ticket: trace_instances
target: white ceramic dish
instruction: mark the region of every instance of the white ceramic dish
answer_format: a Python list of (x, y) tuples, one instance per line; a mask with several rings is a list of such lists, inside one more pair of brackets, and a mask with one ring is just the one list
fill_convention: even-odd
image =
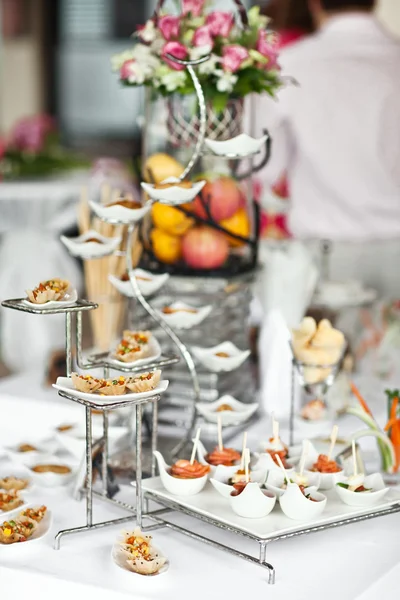
[(207, 482), (208, 474), (207, 474), (202, 477), (194, 479), (181, 479), (174, 477), (169, 474), (170, 466), (166, 464), (163, 457), (159, 451), (155, 451), (154, 455), (156, 458), (162, 483), (166, 490), (177, 496), (188, 496), (195, 495), (201, 492)]
[[(169, 274), (167, 273), (159, 275), (156, 275), (142, 269), (138, 268), (134, 270), (134, 275), (136, 276), (140, 291), (145, 298), (155, 293), (166, 283), (169, 278)], [(134, 297), (132, 286), (130, 281), (122, 281), (116, 277), (110, 274), (108, 279), (121, 294), (127, 297)]]
[[(13, 551), (12, 548), (18, 548), (17, 552), (20, 552), (24, 548), (31, 547), (26, 544), (30, 544), (43, 538), (47, 535), (51, 528), (52, 524), (52, 513), (48, 507), (45, 515), (38, 525), (37, 529), (26, 542), (19, 542), (12, 544), (0, 544), (0, 551), (5, 553)], [(8, 513), (7, 518), (2, 518), (5, 514), (0, 512), (0, 524), (6, 520), (9, 521), (18, 517), (21, 511), (27, 508), (36, 508), (41, 505), (38, 503), (30, 503)]]
[(154, 202), (158, 202), (172, 206), (176, 206), (193, 201), (203, 188), (206, 182), (205, 180), (194, 183), (190, 188), (184, 188), (174, 184), (179, 184), (179, 179), (171, 177), (162, 182), (162, 184), (171, 184), (170, 188), (158, 189), (152, 184), (141, 182), (141, 187), (149, 196)]
[(131, 362), (126, 362), (120, 361), (116, 358), (114, 352), (110, 353), (108, 361), (118, 366), (120, 365), (126, 367), (137, 367), (143, 365), (145, 365), (150, 362), (158, 359), (161, 355), (161, 348), (159, 343), (156, 338), (152, 335), (148, 344), (149, 350), (149, 354), (144, 358)]
[[(10, 463), (5, 464), (1, 464), (0, 469), (0, 479), (7, 477), (13, 476), (20, 479), (28, 480), (28, 484), (27, 487), (19, 491), (23, 494), (32, 491), (33, 484), (30, 471), (26, 466), (19, 465)], [(0, 485), (0, 491), (4, 491), (1, 487)]]
[[(35, 485), (51, 488), (63, 486), (69, 484), (77, 474), (77, 465), (69, 460), (64, 460), (57, 457), (43, 456), (38, 460), (34, 460), (27, 466), (29, 469), (31, 479)], [(70, 468), (70, 473), (63, 474), (48, 472), (42, 473), (38, 473), (32, 470), (32, 467), (37, 465), (63, 465)]]
[[(331, 489), (334, 485), (338, 477), (342, 477), (344, 473), (342, 469), (336, 473), (320, 473), (321, 479), (319, 489), (323, 491)], [(313, 471), (309, 471), (318, 459), (319, 454), (316, 449), (312, 442), (309, 442), (307, 458), (305, 464), (305, 474), (309, 476), (312, 475)]]
[(220, 156), (224, 156), (228, 158), (234, 158), (250, 156), (258, 153), (265, 146), (268, 136), (266, 135), (258, 139), (250, 137), (246, 134), (241, 134), (225, 141), (217, 141), (208, 138), (204, 140), (204, 145), (214, 154)]
[[(62, 447), (77, 459), (80, 460), (84, 454), (85, 450), (85, 439), (84, 435), (74, 436), (72, 434), (68, 435), (69, 432), (55, 434), (56, 437)], [(130, 431), (128, 427), (111, 427), (108, 428), (108, 434), (109, 452), (111, 456), (118, 448), (121, 442), (128, 436)], [(98, 427), (93, 428), (93, 439), (100, 439), (103, 434), (102, 428)]]
[[(231, 476), (231, 471), (232, 467), (222, 465), (214, 466), (207, 462), (206, 457), (208, 453), (201, 441), (199, 441), (197, 447), (197, 451), (198, 461), (202, 464), (210, 466), (210, 473), (211, 477), (215, 477), (215, 474), (218, 468), (220, 474), (219, 478), (223, 478), (220, 480), (229, 479)], [(234, 467), (237, 471), (239, 468), (240, 462), (239, 459)], [(194, 438), (192, 441), (194, 442)]]
[(134, 223), (141, 220), (149, 211), (151, 207), (150, 203), (140, 208), (131, 209), (120, 205), (105, 206), (89, 200), (89, 204), (94, 213), (102, 220), (116, 223), (125, 224)]
[(308, 494), (317, 501), (313, 501), (306, 498), (300, 490), (298, 485), (290, 482), (284, 492), (279, 498), (280, 505), (283, 512), (290, 519), (302, 521), (306, 521), (318, 518), (325, 509), (327, 502), (326, 496), (312, 489), (306, 488), (305, 493)]
[[(269, 453), (255, 453), (254, 455), (256, 459), (255, 468), (259, 469), (263, 469), (269, 472), (270, 471), (280, 470), (280, 468), (274, 461), (272, 457)], [(285, 470), (289, 474), (294, 471), (293, 467)]]
[[(213, 486), (219, 494), (220, 493), (223, 497), (229, 498), (231, 493), (234, 489), (233, 486), (228, 484), (228, 481), (233, 477), (240, 467), (241, 466), (225, 467), (221, 465), (215, 468), (214, 474), (210, 481)], [(261, 487), (266, 478), (267, 474), (266, 470), (250, 470), (250, 481)]]
[(118, 567), (124, 571), (131, 577), (131, 575), (135, 575), (147, 577), (151, 577), (163, 574), (169, 569), (169, 563), (168, 558), (159, 571), (155, 573), (149, 574), (142, 574), (132, 570), (130, 567), (125, 554), (117, 541), (113, 546), (111, 556), (113, 563)]
[[(196, 405), (196, 409), (201, 416), (207, 421), (211, 423), (218, 423), (218, 417), (220, 417), (222, 426), (228, 426), (240, 424), (246, 421), (258, 410), (258, 403), (246, 404), (241, 402), (229, 395), (224, 395), (216, 401), (211, 403), (199, 403)], [(231, 411), (223, 411), (217, 412), (217, 408), (225, 404), (229, 405), (234, 409)]]
[[(275, 493), (278, 497), (282, 496), (286, 489), (281, 489), (284, 484), (285, 479), (281, 470), (272, 470), (268, 472), (268, 474), (264, 486), (268, 489)], [(320, 473), (313, 473), (307, 476), (308, 481), (306, 487), (313, 491), (317, 491), (319, 487), (320, 483)], [(293, 471), (288, 474), (289, 479), (293, 480), (297, 483), (296, 479), (297, 479), (296, 475)]]
[(57, 301), (53, 300), (43, 304), (38, 304), (30, 302), (28, 299), (23, 299), (22, 302), (25, 306), (38, 310), (47, 310), (57, 308), (64, 308), (74, 305), (78, 298), (78, 295), (76, 289), (69, 287), (63, 299)]
[[(227, 500), (217, 493), (212, 486), (206, 485), (200, 494), (188, 497), (180, 497), (174, 496), (164, 489), (159, 476), (143, 480), (143, 489), (150, 493), (148, 497), (168, 503), (170, 501), (198, 514), (212, 519), (216, 519), (228, 527), (234, 527), (259, 539), (268, 541), (278, 536), (295, 532), (305, 528), (305, 523), (292, 520), (288, 518), (276, 507), (267, 518), (259, 519), (243, 519), (227, 509)], [(331, 490), (326, 493), (328, 500), (324, 512), (319, 516), (306, 522), (306, 528), (317, 526), (326, 525), (375, 511), (379, 515), (380, 511), (400, 503), (400, 492), (392, 488), (387, 495), (379, 504), (372, 508), (350, 507), (341, 502), (335, 491)]]
[(165, 392), (168, 387), (169, 381), (167, 380), (161, 380), (158, 386), (153, 390), (140, 393), (127, 393), (122, 395), (112, 396), (104, 396), (95, 393), (91, 394), (78, 391), (73, 386), (72, 380), (67, 377), (58, 377), (56, 383), (52, 385), (57, 390), (65, 392), (72, 396), (86, 400), (92, 401), (98, 404), (102, 404), (106, 405), (110, 403), (127, 400), (138, 400), (148, 398)]
[(259, 519), (264, 518), (272, 512), (276, 502), (276, 495), (269, 491), (261, 489), (257, 483), (248, 483), (243, 491), (238, 496), (229, 496), (230, 505), (234, 513), (241, 517), (248, 519)]
[(18, 451), (20, 444), (11, 447), (5, 448), (5, 453), (10, 459), (23, 465), (32, 460), (41, 456), (44, 454), (52, 455), (57, 449), (57, 443), (56, 439), (41, 440), (27, 439), (23, 439), (21, 443), (30, 445), (38, 449), (34, 451), (24, 452)]
[(365, 477), (363, 485), (367, 488), (372, 489), (372, 492), (356, 492), (345, 489), (337, 485), (338, 482), (347, 483), (347, 478), (341, 477), (337, 477), (334, 488), (341, 501), (349, 506), (366, 508), (367, 507), (371, 507), (382, 501), (390, 489), (385, 486), (383, 479), (380, 473), (376, 473)]
[[(199, 362), (201, 362), (208, 370), (215, 372), (228, 372), (238, 368), (250, 355), (250, 350), (242, 351), (237, 348), (231, 341), (226, 341), (218, 345), (210, 348), (194, 346), (192, 348), (193, 353)], [(220, 352), (223, 352), (229, 355), (228, 357), (220, 357), (215, 355)]]
[[(62, 235), (60, 238), (69, 251), (71, 255), (85, 259), (98, 258), (110, 255), (119, 247), (122, 238), (118, 237), (108, 238), (100, 234), (94, 230), (90, 230), (77, 237), (71, 238)], [(91, 239), (97, 239), (100, 243), (89, 241)]]
[[(165, 321), (168, 325), (174, 329), (189, 329), (200, 324), (210, 313), (212, 309), (212, 305), (208, 305), (201, 307), (194, 307), (178, 301), (171, 304), (170, 308), (178, 310), (178, 312), (170, 314), (166, 314), (159, 310), (158, 313)], [(185, 310), (196, 310), (196, 313), (185, 312)]]

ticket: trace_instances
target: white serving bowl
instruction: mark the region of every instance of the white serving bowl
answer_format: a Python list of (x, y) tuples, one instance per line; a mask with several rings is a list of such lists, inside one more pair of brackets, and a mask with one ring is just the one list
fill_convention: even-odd
[(5, 448), (5, 453), (10, 459), (23, 465), (31, 463), (32, 460), (39, 459), (44, 455), (52, 455), (57, 449), (58, 446), (57, 441), (54, 437), (53, 439), (43, 440), (24, 439), (21, 443), (30, 445), (38, 449), (37, 450), (28, 452), (22, 452), (18, 451), (20, 444), (11, 447)]
[(241, 134), (233, 138), (223, 141), (218, 141), (207, 138), (204, 141), (204, 145), (214, 154), (220, 156), (224, 156), (228, 158), (234, 158), (250, 156), (258, 153), (265, 146), (268, 136), (266, 135), (257, 139), (251, 137), (246, 134)]
[[(269, 472), (277, 470), (281, 471), (280, 467), (275, 463), (272, 457), (269, 453), (263, 452), (265, 453), (255, 453), (254, 455), (256, 459), (255, 468), (259, 469), (263, 469)], [(285, 470), (289, 474), (294, 471), (293, 467)]]
[(341, 501), (347, 505), (357, 507), (368, 507), (373, 506), (379, 502), (388, 493), (389, 488), (385, 486), (383, 479), (380, 473), (376, 473), (365, 477), (363, 485), (367, 488), (372, 489), (372, 492), (356, 492), (348, 490), (337, 485), (337, 483), (347, 483), (347, 478), (341, 476), (337, 476), (334, 488)]
[[(200, 324), (210, 313), (212, 309), (212, 305), (208, 305), (201, 307), (194, 307), (179, 301), (170, 304), (170, 308), (179, 310), (179, 312), (170, 314), (166, 314), (159, 310), (157, 312), (172, 329), (189, 329)], [(184, 312), (184, 309), (191, 310), (196, 310), (196, 313)]]
[[(239, 367), (250, 355), (250, 350), (242, 351), (237, 348), (231, 341), (226, 341), (218, 345), (210, 348), (194, 346), (192, 347), (192, 351), (196, 358), (209, 370), (215, 372), (229, 372)], [(220, 357), (215, 355), (220, 352), (224, 352), (228, 354), (228, 357)]]
[[(62, 235), (60, 238), (69, 251), (71, 255), (85, 259), (99, 258), (112, 254), (120, 245), (122, 238), (118, 237), (109, 238), (104, 236), (94, 230), (90, 230), (77, 237), (71, 238)], [(98, 240), (102, 243), (97, 243), (90, 241), (86, 241), (94, 238)]]
[[(282, 487), (284, 485), (285, 479), (283, 473), (279, 470), (272, 470), (268, 472), (268, 475), (264, 485), (265, 487), (275, 493), (278, 497), (282, 496), (285, 491)], [(320, 483), (320, 473), (313, 473), (307, 476), (308, 482), (306, 487), (313, 491), (317, 491), (319, 487)], [(296, 482), (296, 476), (297, 474), (292, 471), (290, 474), (288, 472), (288, 478)]]
[[(77, 474), (77, 466), (69, 461), (61, 460), (57, 457), (47, 456), (43, 455), (39, 460), (32, 460), (30, 464), (26, 465), (29, 469), (31, 479), (36, 485), (50, 488), (68, 485)], [(70, 472), (65, 474), (61, 474), (49, 472), (41, 473), (34, 472), (31, 468), (37, 465), (64, 465), (70, 468)]]
[(174, 184), (179, 184), (180, 180), (174, 177), (170, 177), (162, 182), (162, 184), (171, 184), (169, 188), (159, 189), (152, 184), (141, 182), (141, 186), (142, 188), (154, 202), (158, 202), (172, 206), (176, 206), (191, 202), (193, 201), (203, 188), (206, 182), (205, 180), (193, 183), (191, 188), (184, 188)]
[[(258, 403), (246, 404), (241, 402), (229, 395), (224, 395), (216, 401), (211, 403), (199, 403), (196, 405), (196, 409), (201, 416), (207, 421), (211, 423), (218, 423), (218, 417), (220, 417), (222, 426), (237, 425), (246, 421), (258, 410)], [(225, 404), (229, 405), (234, 409), (231, 411), (225, 411), (217, 412), (217, 408)]]
[[(42, 520), (41, 520), (32, 536), (25, 542), (19, 542), (12, 544), (0, 544), (0, 553), (4, 553), (4, 556), (10, 553), (16, 552), (19, 554), (26, 549), (30, 551), (32, 543), (46, 536), (50, 530), (52, 525), (52, 512), (47, 508), (46, 514)], [(13, 510), (8, 513), (6, 518), (2, 519), (0, 515), (1, 523), (5, 520), (9, 521), (17, 518), (22, 510), (39, 507), (41, 503), (36, 502), (34, 503), (30, 503)]]
[(190, 496), (195, 495), (202, 491), (207, 482), (208, 474), (204, 475), (203, 477), (192, 479), (181, 479), (171, 476), (169, 472), (171, 467), (165, 463), (165, 461), (159, 450), (153, 453), (156, 458), (160, 475), (161, 481), (166, 490), (172, 494), (178, 496)]
[[(145, 297), (150, 296), (158, 291), (166, 282), (170, 278), (168, 273), (156, 275), (142, 269), (138, 268), (134, 270), (134, 275), (138, 278), (137, 280), (141, 294)], [(107, 278), (121, 294), (127, 297), (135, 297), (130, 280), (124, 281), (110, 274)], [(146, 279), (138, 279), (141, 277)]]
[(101, 219), (112, 223), (127, 224), (138, 222), (148, 213), (151, 207), (150, 202), (140, 208), (131, 209), (120, 205), (113, 205), (105, 206), (96, 202), (89, 201), (89, 204), (94, 213)]
[(313, 502), (305, 497), (300, 490), (298, 485), (293, 483), (289, 483), (284, 493), (280, 496), (279, 500), (282, 511), (289, 518), (295, 520), (311, 520), (321, 515), (325, 508), (328, 498), (319, 492), (306, 489), (306, 494), (309, 490), (309, 494), (319, 502)]
[[(210, 480), (214, 488), (224, 497), (230, 498), (229, 497), (234, 488), (228, 482), (235, 474), (239, 470), (240, 466), (226, 467), (220, 465), (215, 468), (214, 475)], [(265, 470), (250, 470), (250, 478), (251, 482), (256, 483), (261, 487), (266, 479), (267, 474)]]
[(77, 290), (70, 286), (67, 291), (62, 300), (54, 300), (41, 304), (32, 303), (27, 299), (23, 299), (22, 302), (27, 307), (37, 310), (48, 310), (56, 308), (64, 308), (69, 307), (76, 303), (78, 296)]
[(236, 496), (229, 495), (230, 505), (233, 511), (240, 517), (257, 519), (266, 517), (274, 508), (276, 501), (276, 496), (268, 491), (263, 491), (257, 483), (253, 483), (249, 482), (240, 494)]

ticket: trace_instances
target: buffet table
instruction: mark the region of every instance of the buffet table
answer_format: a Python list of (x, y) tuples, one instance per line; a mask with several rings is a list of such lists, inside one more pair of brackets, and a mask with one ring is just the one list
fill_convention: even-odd
[[(52, 509), (54, 521), (50, 533), (32, 547), (28, 544), (3, 548), (0, 561), (0, 572), (4, 597), (15, 593), (16, 577), (20, 594), (25, 589), (35, 596), (35, 592), (45, 600), (59, 594), (60, 588), (78, 597), (118, 599), (134, 595), (138, 599), (170, 600), (190, 597), (196, 600), (204, 597), (219, 598), (222, 592), (228, 598), (241, 598), (250, 592), (278, 599), (307, 598), (318, 592), (327, 600), (369, 600), (392, 590), (400, 570), (400, 555), (398, 549), (398, 528), (400, 516), (396, 514), (366, 522), (274, 543), (268, 547), (267, 554), (277, 570), (276, 586), (267, 586), (267, 573), (261, 569), (173, 532), (160, 529), (154, 533), (157, 543), (170, 560), (170, 569), (162, 576), (146, 578), (123, 571), (111, 561), (111, 547), (122, 526), (115, 526), (66, 539), (58, 552), (53, 549), (54, 534), (61, 529), (84, 523), (85, 503), (74, 501), (69, 489), (36, 487), (32, 494), (32, 501), (44, 503)], [(3, 417), (0, 421), (1, 446), (17, 443), (30, 434), (40, 437), (49, 433), (60, 423), (83, 418), (81, 408), (63, 401), (51, 390), (39, 392), (39, 378), (33, 374), (2, 381), (0, 388), (0, 406)], [(245, 538), (232, 538), (228, 532), (211, 530), (207, 525), (176, 513), (170, 520), (192, 527), (193, 531), (207, 533), (223, 543), (228, 540), (240, 549), (251, 552), (253, 548)], [(95, 502), (95, 521), (126, 515), (118, 508)], [(250, 448), (254, 446), (270, 424), (262, 419), (249, 433)], [(134, 489), (123, 485), (119, 498), (134, 502)], [(354, 420), (345, 418), (340, 421), (340, 430), (343, 435), (347, 428), (354, 429)], [(45, 406), (47, 419), (40, 418)], [(377, 408), (380, 401), (376, 398), (373, 408)], [(21, 393), (29, 389), (32, 397)], [(10, 422), (19, 426), (9, 427)]]

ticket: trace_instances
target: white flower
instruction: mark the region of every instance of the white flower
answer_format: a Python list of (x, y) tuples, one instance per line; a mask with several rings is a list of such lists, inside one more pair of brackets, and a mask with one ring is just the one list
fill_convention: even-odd
[(256, 5), (249, 9), (247, 13), (250, 27), (257, 27), (263, 29), (265, 29), (270, 20), (269, 18), (260, 14), (260, 6)]
[(116, 54), (111, 57), (111, 62), (113, 72), (114, 71), (119, 71), (125, 62), (134, 58), (134, 53), (135, 49), (130, 49), (132, 50), (127, 50), (119, 54)]
[(128, 76), (124, 77), (129, 83), (137, 85), (141, 85), (145, 82), (148, 77), (152, 75), (152, 71), (149, 71), (144, 68), (137, 62), (133, 61), (125, 65), (125, 70)]
[(151, 43), (156, 39), (157, 35), (157, 31), (155, 28), (153, 20), (148, 20), (145, 25), (143, 29), (139, 31), (139, 36), (143, 41), (147, 43)]
[(200, 64), (198, 68), (199, 73), (203, 75), (209, 75), (214, 73), (218, 64), (220, 63), (220, 58), (214, 54), (212, 54), (209, 60), (204, 63)]
[(231, 93), (238, 79), (238, 76), (228, 72), (224, 72), (223, 70), (216, 69), (213, 73), (218, 76), (217, 87), (218, 92), (226, 92)]
[(142, 67), (148, 70), (154, 70), (158, 68), (160, 64), (160, 60), (153, 52), (151, 48), (143, 44), (137, 44), (133, 50), (133, 58), (139, 62)]
[(160, 55), (165, 44), (165, 40), (162, 38), (158, 38), (154, 40), (150, 47), (152, 53), (158, 55)]
[(197, 60), (211, 53), (212, 48), (211, 45), (207, 45), (203, 46), (190, 48), (190, 59), (193, 60)]
[(185, 71), (176, 71), (169, 68), (168, 72), (163, 75), (160, 79), (160, 84), (164, 86), (168, 92), (172, 92), (179, 88), (184, 86), (186, 82), (186, 75)]

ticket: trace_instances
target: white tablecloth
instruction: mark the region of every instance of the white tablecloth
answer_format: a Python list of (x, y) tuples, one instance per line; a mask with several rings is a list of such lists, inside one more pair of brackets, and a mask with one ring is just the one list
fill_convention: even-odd
[[(194, 600), (229, 598), (235, 600), (250, 596), (286, 600), (292, 597), (305, 600), (318, 595), (327, 600), (374, 600), (397, 589), (400, 572), (400, 551), (398, 537), (400, 518), (398, 514), (354, 525), (273, 543), (267, 549), (267, 559), (277, 568), (276, 586), (267, 586), (265, 570), (168, 530), (154, 531), (157, 543), (171, 561), (168, 572), (158, 577), (146, 578), (124, 572), (111, 562), (111, 548), (120, 526), (68, 537), (63, 540), (60, 551), (52, 550), (54, 535), (59, 529), (83, 524), (85, 520), (85, 504), (76, 502), (60, 490), (47, 491), (43, 488), (35, 491), (37, 501), (44, 502), (54, 511), (54, 523), (51, 535), (31, 546), (26, 544), (3, 549), (0, 556), (0, 570), (2, 598), (15, 597), (16, 585), (21, 598), (26, 589), (32, 597), (39, 597), (44, 600), (60, 597), (93, 598), (115, 600), (132, 597), (136, 600), (185, 600), (189, 597)], [(47, 432), (59, 423), (77, 417), (83, 418), (83, 407), (69, 404), (49, 391), (43, 393), (40, 401), (25, 397), (18, 397), (19, 390), (29, 392), (25, 379), (14, 379), (0, 383), (0, 438), (2, 445), (19, 441), (33, 428), (36, 435)], [(212, 528), (196, 520), (178, 514), (175, 519), (196, 531), (212, 535), (222, 542), (229, 541), (244, 551), (256, 550), (256, 546), (248, 540)], [(96, 501), (95, 506), (95, 521), (124, 515), (123, 511)], [(249, 434), (252, 448), (270, 425), (261, 421)], [(354, 428), (354, 421), (340, 421), (341, 432)], [(134, 491), (124, 487), (121, 495), (133, 502)], [(31, 382), (30, 395), (36, 395), (35, 382)]]
[[(55, 277), (61, 277), (69, 280), (76, 286), (81, 286), (81, 276), (76, 261), (72, 259), (59, 240), (59, 234), (76, 223), (76, 206), (82, 185), (87, 181), (87, 173), (78, 173), (60, 178), (40, 181), (0, 183), (0, 300), (24, 296), (27, 288), (37, 285), (40, 280)], [(55, 316), (43, 318), (36, 318), (9, 310), (1, 309), (1, 348), (2, 358), (11, 369), (21, 371), (35, 365), (39, 368), (45, 364), (50, 351), (63, 345), (63, 317)]]

